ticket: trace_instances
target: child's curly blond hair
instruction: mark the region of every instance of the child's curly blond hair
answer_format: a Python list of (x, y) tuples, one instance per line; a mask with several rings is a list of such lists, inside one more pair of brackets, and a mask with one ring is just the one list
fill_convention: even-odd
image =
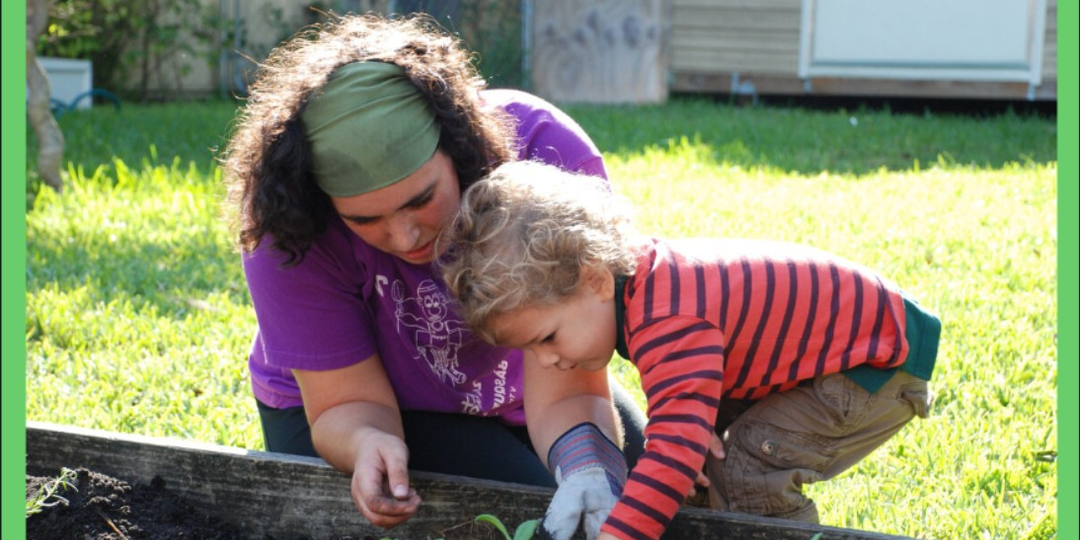
[(453, 224), (439, 241), (449, 248), (440, 261), (445, 282), (458, 301), (464, 321), (485, 340), (494, 342), (489, 326), (495, 316), (523, 307), (554, 304), (574, 294), (581, 282), (582, 269), (588, 266), (603, 266), (616, 275), (629, 275), (634, 271), (635, 257), (629, 215), (621, 201), (601, 178), (570, 173), (539, 162), (520, 161), (503, 164), (463, 193), (460, 210)]

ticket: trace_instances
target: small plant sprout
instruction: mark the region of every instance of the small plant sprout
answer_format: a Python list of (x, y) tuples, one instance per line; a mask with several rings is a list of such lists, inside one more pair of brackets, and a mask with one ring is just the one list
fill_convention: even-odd
[[(517, 528), (512, 536), (500, 519), (493, 515), (489, 514), (480, 514), (473, 521), (477, 524), (484, 523), (493, 527), (501, 533), (506, 540), (531, 540), (535, 535), (540, 523), (539, 519), (529, 520), (521, 523)], [(379, 540), (396, 540), (396, 539), (384, 537)], [(444, 540), (440, 538), (436, 540)]]
[(44, 508), (54, 506), (62, 502), (67, 502), (67, 500), (57, 493), (63, 489), (70, 489), (77, 490), (73, 483), (77, 473), (73, 470), (65, 467), (61, 468), (60, 475), (51, 481), (46, 483), (31, 497), (27, 498), (26, 503), (26, 516), (27, 518), (42, 511)]
[(492, 526), (502, 533), (506, 540), (531, 540), (535, 534), (540, 522), (539, 519), (528, 520), (521, 523), (517, 528), (512, 537), (506, 527), (497, 517), (489, 514), (481, 514), (476, 517), (474, 522), (479, 523), (486, 523)]

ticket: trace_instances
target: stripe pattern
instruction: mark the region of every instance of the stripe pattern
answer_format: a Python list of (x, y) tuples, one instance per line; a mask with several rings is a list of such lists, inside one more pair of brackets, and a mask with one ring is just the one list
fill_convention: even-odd
[(577, 472), (592, 468), (600, 468), (605, 472), (612, 495), (618, 497), (622, 491), (627, 477), (627, 463), (620, 449), (600, 431), (596, 425), (590, 422), (586, 422), (573, 427), (561, 436), (552, 446), (549, 452), (548, 461), (560, 485), (564, 479)]
[(625, 540), (650, 540), (659, 538), (691, 488), (704, 461), (721, 398), (756, 399), (795, 387), (800, 381), (866, 364), (881, 369), (901, 365), (906, 357), (903, 296), (898, 288), (866, 269), (820, 250), (784, 243), (724, 240), (666, 242), (653, 239), (643, 251), (636, 272), (626, 281), (623, 335), (632, 361), (639, 371), (648, 404), (647, 449), (630, 475), (625, 490), (602, 529)]

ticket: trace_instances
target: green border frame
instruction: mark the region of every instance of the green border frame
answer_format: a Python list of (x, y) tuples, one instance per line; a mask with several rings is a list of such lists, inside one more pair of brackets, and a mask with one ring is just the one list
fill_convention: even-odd
[(0, 132), (2, 140), (2, 174), (0, 184), (2, 191), (2, 317), (2, 348), (0, 354), (2, 370), (2, 460), (2, 538), (14, 540), (25, 538), (25, 305), (26, 290), (25, 267), (26, 236), (25, 209), (25, 147), (26, 143), (25, 24), (26, 5), (18, 0), (2, 1), (2, 106), (3, 128)]
[[(25, 538), (24, 515), (25, 437), (25, 186), (25, 28), (25, 3), (13, 0), (2, 2), (2, 106), (4, 125), (2, 132), (2, 254), (2, 385), (2, 426), (3, 441), (2, 464), (2, 538), (13, 540)], [(1059, 264), (1058, 357), (1059, 487), (1058, 502), (1059, 538), (1078, 538), (1080, 515), (1066, 509), (1078, 507), (1078, 448), (1080, 381), (1078, 337), (1080, 292), (1080, 227), (1079, 223), (1080, 177), (1077, 158), (1079, 113), (1078, 108), (1078, 11), (1076, 2), (1065, 0), (1058, 3), (1058, 159), (1059, 173), (1058, 258)]]
[(1077, 159), (1079, 114), (1078, 109), (1078, 9), (1075, 0), (1058, 1), (1058, 296), (1058, 479), (1059, 483), (1058, 504), (1059, 539), (1080, 538), (1080, 517), (1075, 510), (1078, 506), (1078, 445), (1080, 388), (1078, 333), (1080, 322), (1078, 315), (1080, 272), (1080, 226), (1078, 221), (1080, 193), (1080, 172)]

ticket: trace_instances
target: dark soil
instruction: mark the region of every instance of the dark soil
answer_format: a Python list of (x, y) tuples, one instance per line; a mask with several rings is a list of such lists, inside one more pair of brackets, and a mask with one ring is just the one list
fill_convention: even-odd
[[(155, 477), (149, 485), (136, 485), (84, 468), (78, 468), (72, 485), (76, 489), (61, 489), (40, 512), (27, 518), (26, 540), (275, 540), (271, 537), (253, 538), (227, 523), (192, 506), (170, 491), (160, 477)], [(461, 538), (484, 540), (497, 538), (494, 529), (465, 522), (442, 534), (446, 539)], [(28, 501), (45, 485), (53, 482), (57, 477), (26, 475), (26, 496)], [(344, 536), (327, 540), (377, 540), (381, 538)], [(306, 538), (276, 540), (312, 540)]]
[[(159, 476), (148, 486), (132, 486), (124, 481), (80, 467), (72, 484), (75, 489), (62, 489), (55, 494), (63, 498), (51, 498), (41, 512), (27, 518), (26, 540), (250, 540), (239, 531), (214, 517), (198, 511), (167, 490)], [(28, 500), (55, 477), (26, 476), (26, 494)]]

